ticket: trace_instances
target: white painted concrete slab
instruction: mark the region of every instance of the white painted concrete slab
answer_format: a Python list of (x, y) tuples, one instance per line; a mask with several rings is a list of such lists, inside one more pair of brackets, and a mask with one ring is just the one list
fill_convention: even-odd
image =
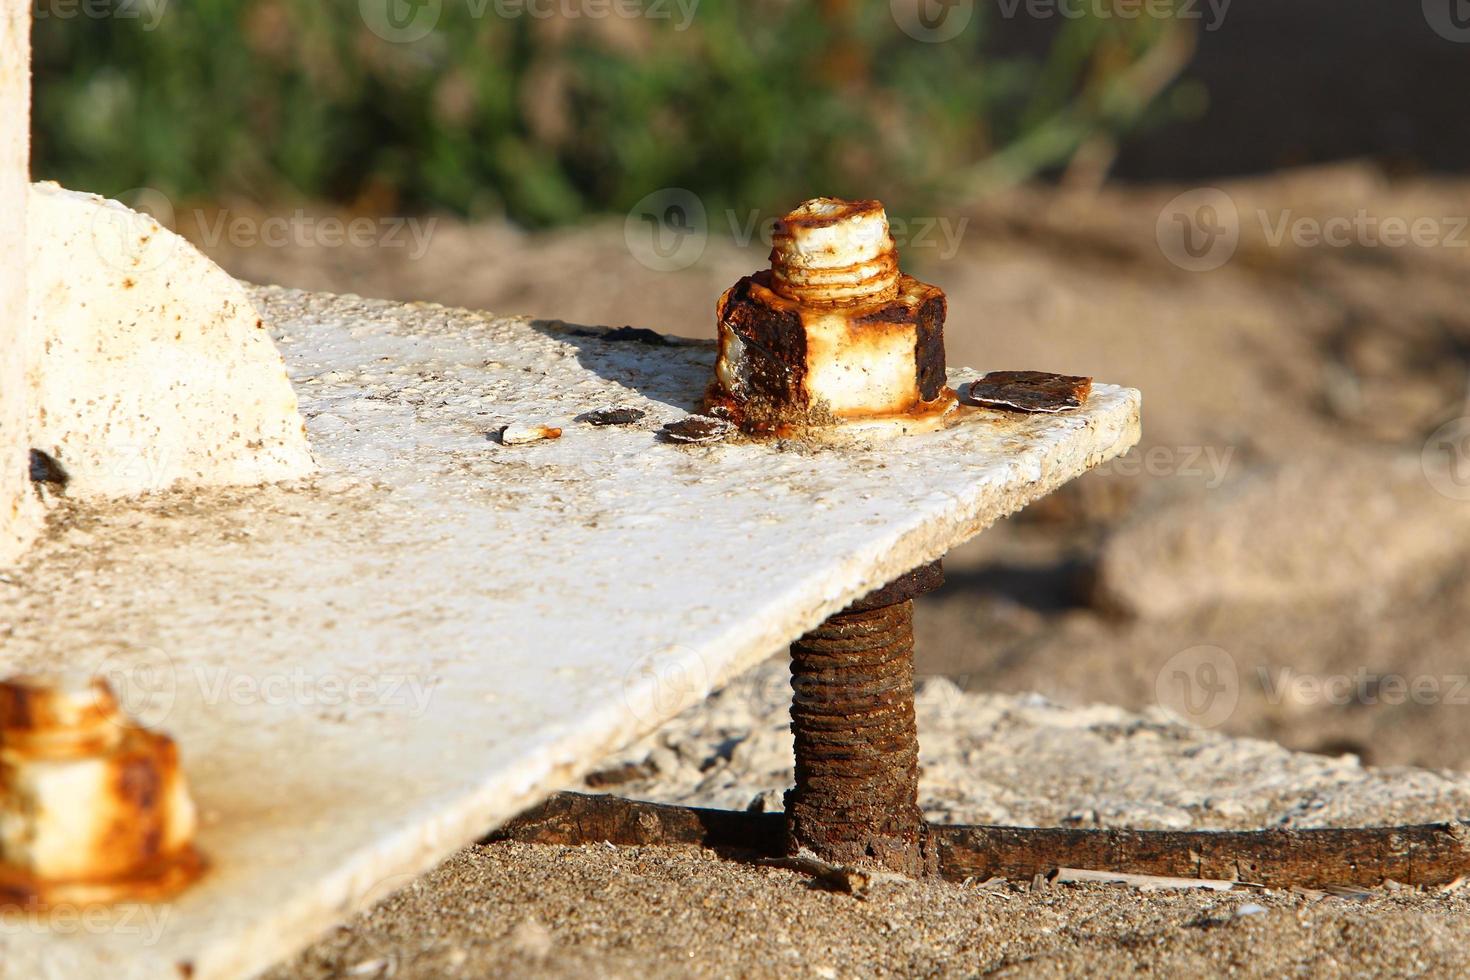
[(48, 453), (68, 474), (67, 492), (73, 496), (125, 496), (163, 489), (179, 481), (192, 485), (250, 485), (308, 476), (314, 468), (296, 398), (283, 365), (243, 285), (154, 218), (97, 195), (67, 190), (50, 181), (30, 186), (26, 267), (31, 336), (37, 351), (28, 387), (29, 445)]
[[(246, 975), (287, 954), (363, 903), (377, 899), (770, 653), (848, 602), (1133, 444), (1138, 436), (1139, 394), (1103, 384), (1076, 415), (1020, 417), (973, 409), (958, 427), (857, 450), (747, 444), (682, 447), (656, 442), (655, 429), (697, 402), (713, 362), (713, 346), (612, 343), (488, 314), (260, 289), (299, 394), (322, 473), (298, 486), (160, 494), (140, 502), (78, 505), (57, 513), (53, 529), (0, 584), (0, 671), (73, 664), (107, 674), (141, 716), (177, 735), (204, 819), (200, 843), (215, 865), (200, 885), (170, 906), (118, 910), (106, 919), (0, 921), (0, 974), (6, 976), (209, 977)], [(515, 420), (563, 427), (559, 440), (503, 447), (486, 435)], [(639, 426), (595, 428), (574, 421), (581, 412), (612, 405), (647, 409)]]

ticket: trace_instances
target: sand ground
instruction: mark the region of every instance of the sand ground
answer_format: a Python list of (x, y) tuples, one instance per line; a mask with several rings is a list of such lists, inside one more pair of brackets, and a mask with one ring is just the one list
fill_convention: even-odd
[(342, 977), (587, 977), (782, 976), (822, 978), (979, 975), (1045, 977), (1142, 973), (1163, 976), (1463, 976), (1470, 929), (1470, 897), (1458, 894), (1387, 893), (1358, 900), (1292, 894), (1178, 892), (1147, 895), (1103, 885), (977, 887), (935, 882), (883, 885), (863, 900), (815, 888), (798, 872), (747, 865), (695, 848), (563, 847), (501, 844), (468, 849), (271, 975), (272, 979)]
[[(610, 976), (802, 976), (829, 977), (974, 975), (1069, 976), (1091, 970), (1166, 974), (1461, 976), (1467, 937), (1464, 881), (1443, 887), (1321, 890), (1140, 891), (1121, 886), (1003, 882), (879, 881), (862, 897), (825, 891), (809, 877), (740, 856), (684, 847), (543, 846), (499, 843), (466, 848), (419, 882), (399, 878), (381, 884), (386, 899), (274, 971), (271, 980), (295, 977)], [(1180, 724), (1159, 707), (1138, 716), (1109, 705), (1069, 706), (1036, 696), (974, 695), (939, 677), (921, 682), (916, 702), (922, 744), (920, 802), (931, 822), (1191, 829), (1376, 825), (1450, 820), (1470, 812), (1470, 774), (1364, 766), (1353, 756), (1327, 757)], [(587, 782), (625, 796), (730, 809), (774, 809), (791, 780), (791, 736), (784, 722), (786, 663), (778, 656), (609, 760)]]

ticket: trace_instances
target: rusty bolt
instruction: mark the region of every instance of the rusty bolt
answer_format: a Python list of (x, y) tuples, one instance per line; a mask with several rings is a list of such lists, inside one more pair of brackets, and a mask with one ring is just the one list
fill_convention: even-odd
[(937, 562), (914, 571), (848, 607), (799, 639), (791, 648), (792, 718), (795, 752), (795, 786), (786, 795), (787, 848), (792, 855), (806, 850), (833, 864), (876, 866), (915, 877), (933, 871), (936, 857), (925, 847), (924, 821), (918, 806), (918, 746), (914, 705), (912, 599), (943, 584), (942, 566)]
[(719, 354), (706, 408), (724, 413), (749, 434), (780, 434), (844, 423), (897, 420), (906, 431), (941, 418), (955, 403), (954, 393), (946, 387), (943, 330), (948, 305), (942, 290), (901, 273), (886, 214), (880, 202), (819, 198), (803, 203), (777, 223), (769, 269), (743, 278), (722, 295), (717, 305)]
[(69, 676), (15, 677), (0, 683), (0, 900), (24, 904), (86, 903), (165, 898), (195, 879), (203, 866), (192, 845), (196, 824), (195, 810), (179, 765), (177, 748), (169, 737), (138, 727), (123, 714), (110, 688), (101, 680)]
[[(898, 433), (940, 425), (958, 400), (946, 385), (943, 331), (948, 303), (942, 290), (902, 274), (885, 212), (880, 202), (819, 198), (802, 203), (776, 224), (770, 269), (743, 278), (722, 295), (717, 305), (719, 354), (705, 406), (711, 416), (727, 419), (751, 435), (812, 434), (875, 427)], [(913, 571), (833, 616), (791, 646), (795, 787), (786, 795), (786, 845), (792, 854), (808, 851), (832, 863), (878, 866), (913, 876), (933, 870), (935, 858), (926, 850), (924, 824), (917, 802), (918, 750), (914, 707), (912, 599), (943, 583), (938, 562)]]

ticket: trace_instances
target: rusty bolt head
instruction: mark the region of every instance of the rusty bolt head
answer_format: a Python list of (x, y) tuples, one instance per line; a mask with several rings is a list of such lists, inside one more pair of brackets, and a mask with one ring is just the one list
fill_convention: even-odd
[(778, 222), (771, 255), (772, 268), (741, 279), (721, 297), (717, 306), (719, 354), (707, 405), (722, 408), (748, 433), (767, 433), (887, 418), (917, 419), (943, 414), (955, 401), (946, 386), (943, 327), (948, 305), (941, 289), (899, 273), (897, 253), (881, 203), (820, 198), (804, 203)]
[(192, 879), (201, 865), (191, 846), (196, 824), (195, 809), (179, 766), (177, 748), (168, 737), (137, 727), (122, 713), (110, 689), (100, 680), (63, 675), (13, 678), (0, 683), (0, 896), (19, 901), (109, 901), (127, 897), (159, 897)]

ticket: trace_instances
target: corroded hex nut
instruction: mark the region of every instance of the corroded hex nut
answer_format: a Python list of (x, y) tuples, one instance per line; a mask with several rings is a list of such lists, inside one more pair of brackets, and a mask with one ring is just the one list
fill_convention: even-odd
[(177, 748), (169, 737), (138, 727), (122, 713), (110, 689), (102, 681), (59, 677), (22, 677), (0, 682), (0, 894), (16, 901), (94, 901), (162, 897), (196, 877), (201, 865), (191, 845), (198, 820), (179, 763)]
[(948, 305), (942, 290), (899, 272), (896, 251), (881, 203), (818, 199), (804, 204), (780, 221), (774, 239), (771, 269), (743, 278), (722, 295), (717, 305), (719, 353), (708, 406), (722, 409), (747, 432), (764, 433), (789, 428), (938, 413), (953, 404), (953, 395), (945, 386), (944, 324)]
[(744, 278), (721, 297), (718, 308), (720, 353), (715, 374), (720, 390), (745, 428), (768, 429), (784, 421), (820, 424), (913, 412), (940, 399), (945, 385), (943, 330), (947, 300), (939, 289), (902, 275), (894, 299), (835, 308), (809, 307), (781, 296), (771, 288), (771, 273), (763, 272)]

